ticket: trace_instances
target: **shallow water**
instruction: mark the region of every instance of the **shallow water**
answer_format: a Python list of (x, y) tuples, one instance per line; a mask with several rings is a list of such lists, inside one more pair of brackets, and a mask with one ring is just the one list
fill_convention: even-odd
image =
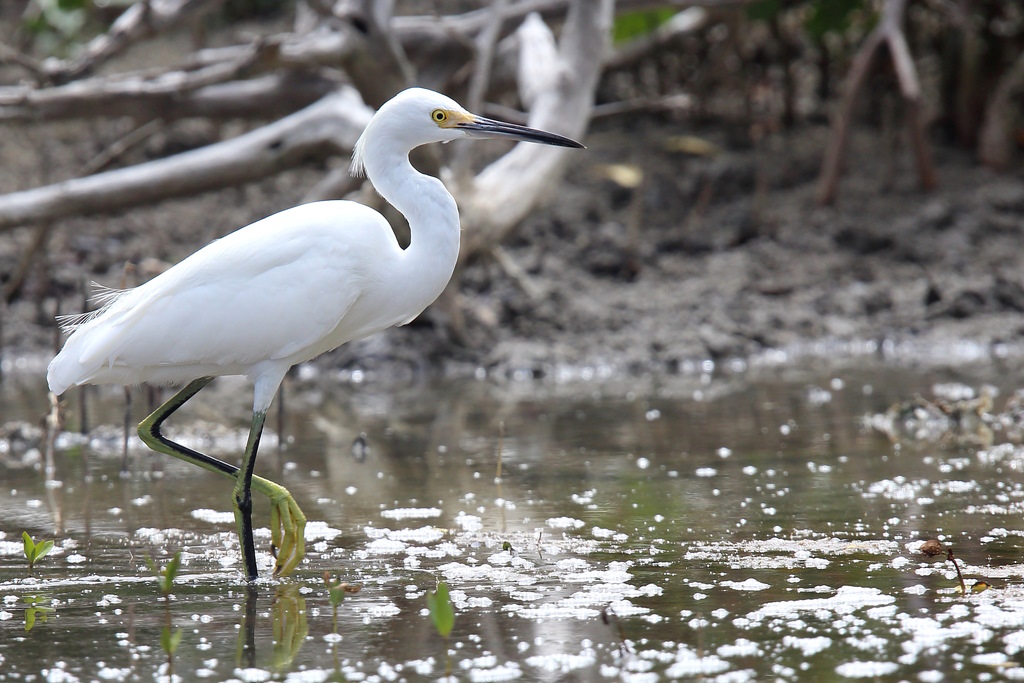
[[(160, 636), (166, 624), (182, 631), (172, 673), (183, 680), (359, 680), (436, 679), (449, 671), (460, 680), (565, 679), (833, 680), (858, 677), (934, 681), (1024, 679), (1024, 552), (1024, 450), (1014, 447), (979, 448), (960, 440), (896, 443), (863, 427), (862, 418), (942, 382), (991, 383), (1000, 389), (997, 406), (1015, 389), (1016, 370), (989, 366), (951, 371), (880, 367), (768, 367), (611, 383), (577, 381), (566, 385), (476, 382), (386, 388), (372, 382), (292, 381), (279, 446), (277, 416), (272, 416), (257, 471), (290, 487), (309, 518), (306, 561), (292, 578), (244, 587), (233, 529), (229, 481), (148, 452), (133, 438), (122, 475), (121, 431), (111, 426), (61, 438), (50, 483), (29, 447), (0, 453), (0, 680), (150, 680), (171, 674)], [(226, 458), (245, 441), (247, 387), (227, 380), (202, 393), (174, 419), (178, 435)], [(8, 380), (0, 388), (0, 415), (35, 422), (46, 408), (41, 386)], [(440, 579), (449, 585), (457, 616), (447, 643), (434, 631), (424, 597)], [(968, 585), (982, 579), (992, 588), (962, 596), (952, 563), (916, 553), (917, 543), (932, 537), (952, 546)], [(120, 390), (100, 389), (86, 398), (91, 423), (120, 425), (124, 401)], [(181, 549), (183, 567), (170, 600), (162, 599), (145, 557), (162, 564)], [(21, 531), (57, 544), (29, 577), (22, 551)], [(344, 600), (334, 617), (322, 579), (324, 571), (362, 589)], [(262, 572), (270, 573), (269, 532), (256, 530)], [(67, 427), (76, 428), (81, 406), (71, 392)], [(266, 528), (267, 506), (257, 499), (254, 521)], [(134, 416), (141, 417), (148, 397), (136, 390)]]

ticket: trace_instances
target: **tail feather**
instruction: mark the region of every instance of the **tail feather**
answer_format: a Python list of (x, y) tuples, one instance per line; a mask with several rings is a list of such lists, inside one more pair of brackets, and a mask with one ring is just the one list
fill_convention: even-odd
[(81, 367), (76, 363), (71, 362), (70, 356), (65, 347), (49, 364), (47, 370), (47, 381), (50, 391), (57, 395), (61, 395), (65, 391), (71, 386), (78, 383), (79, 376), (76, 371)]
[(58, 321), (64, 331), (70, 334), (62, 349), (50, 363), (47, 370), (47, 381), (51, 391), (59, 395), (72, 386), (89, 382), (103, 366), (103, 358), (110, 356), (108, 345), (114, 341), (119, 326), (113, 316), (116, 303), (133, 290), (117, 290), (103, 287), (93, 282), (94, 290), (92, 301), (100, 306), (97, 310), (85, 313), (58, 317)]

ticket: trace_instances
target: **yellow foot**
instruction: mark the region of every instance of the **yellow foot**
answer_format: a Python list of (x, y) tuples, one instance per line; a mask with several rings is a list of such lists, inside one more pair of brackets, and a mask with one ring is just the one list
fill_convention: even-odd
[(274, 576), (288, 576), (297, 568), (304, 556), (305, 548), (304, 531), (307, 519), (287, 489), (271, 481), (258, 476), (252, 476), (252, 488), (268, 497), (271, 502), (271, 520), (272, 546), (275, 551), (276, 563), (273, 573)]

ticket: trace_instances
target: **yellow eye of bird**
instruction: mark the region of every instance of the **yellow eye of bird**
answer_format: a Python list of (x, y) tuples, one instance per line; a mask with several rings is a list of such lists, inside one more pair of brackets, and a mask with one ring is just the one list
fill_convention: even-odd
[(439, 109), (435, 109), (431, 115), (433, 120), (437, 123), (444, 123), (448, 118), (448, 114), (445, 110)]

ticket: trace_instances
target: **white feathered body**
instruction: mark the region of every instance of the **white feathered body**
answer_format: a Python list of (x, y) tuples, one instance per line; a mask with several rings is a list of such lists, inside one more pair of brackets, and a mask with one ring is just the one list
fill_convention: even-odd
[(49, 388), (59, 395), (70, 386), (86, 383), (132, 384), (142, 382), (177, 383), (203, 376), (240, 375), (256, 376), (268, 370), (282, 374), (290, 367), (350, 341), (412, 320), (441, 293), (451, 276), (458, 250), (456, 226), (454, 248), (421, 255), (415, 268), (381, 215), (369, 208), (350, 201), (328, 201), (302, 205), (271, 216), (219, 239), (140, 287), (114, 294), (100, 311), (77, 326), (47, 370)]
[(254, 382), (254, 413), (265, 411), (288, 368), (350, 341), (413, 319), (442, 292), (457, 265), (460, 237), (459, 212), (454, 200), (439, 180), (416, 171), (407, 156), (418, 145), (462, 139), (468, 136), (510, 138), (566, 147), (581, 146), (568, 138), (474, 116), (444, 95), (412, 87), (381, 106), (355, 145), (352, 169), (366, 174), (378, 192), (405, 216), (410, 226), (411, 244), (402, 250), (385, 218), (366, 206), (346, 201), (315, 202), (277, 213), (216, 241), (145, 284), (128, 291), (104, 296), (105, 305), (97, 314), (73, 321), (66, 345), (49, 365), (47, 378), (52, 391), (59, 394), (72, 385), (87, 383), (179, 383), (206, 376), (245, 375)]

